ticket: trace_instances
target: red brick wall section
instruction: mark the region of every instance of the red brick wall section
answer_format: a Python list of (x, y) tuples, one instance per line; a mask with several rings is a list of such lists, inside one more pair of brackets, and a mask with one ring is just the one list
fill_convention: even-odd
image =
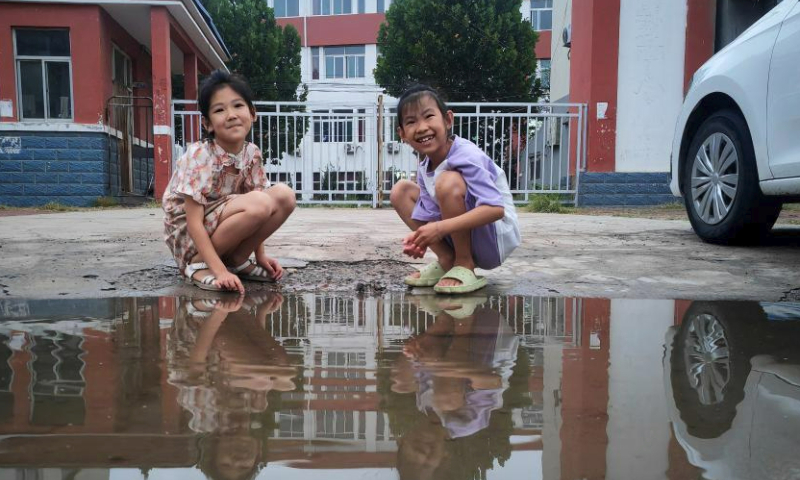
[[(101, 17), (104, 37), (101, 43), (101, 51), (103, 66), (102, 76), (106, 78), (106, 87), (105, 96), (106, 100), (114, 94), (112, 80), (112, 64), (113, 44), (131, 58), (133, 73), (133, 81), (146, 84), (148, 88), (135, 88), (132, 95), (140, 97), (152, 97), (151, 79), (152, 80), (151, 58), (144, 47), (140, 44), (109, 15), (103, 11)], [(137, 108), (135, 121), (135, 136), (140, 139), (148, 139), (152, 134), (144, 129), (148, 128), (152, 129), (152, 119), (146, 117), (152, 113), (143, 108)], [(147, 102), (137, 102), (137, 105), (143, 105)]]
[[(304, 19), (299, 17), (294, 17), (290, 18), (282, 18), (276, 19), (276, 22), (279, 26), (284, 27), (287, 25), (293, 25), (297, 30), (301, 39), (301, 44), (305, 47), (304, 26)], [(377, 38), (377, 31), (376, 36)], [(374, 38), (373, 41), (374, 44)]]
[(542, 31), (538, 32), (539, 36), (535, 48), (535, 55), (537, 59), (550, 59), (552, 54), (552, 31)]
[(317, 16), (307, 17), (307, 34), (308, 46), (349, 45), (376, 44), (379, 28), (386, 17), (382, 14), (359, 14), (357, 15)]
[(685, 69), (685, 91), (687, 91), (692, 77), (695, 71), (714, 54), (715, 21), (716, 13), (716, 2), (710, 2), (706, 0), (687, 0), (687, 15)]
[(15, 118), (11, 119), (5, 118), (0, 121), (18, 121), (16, 82), (16, 67), (14, 58), (12, 29), (16, 27), (61, 28), (69, 28), (70, 32), (72, 67), (73, 76), (72, 80), (74, 109), (73, 118), (76, 123), (95, 124), (102, 118), (106, 93), (105, 77), (96, 73), (103, 71), (104, 64), (97, 52), (98, 39), (102, 38), (101, 27), (101, 8), (95, 5), (59, 5), (32, 3), (0, 3), (0, 99), (13, 101)]

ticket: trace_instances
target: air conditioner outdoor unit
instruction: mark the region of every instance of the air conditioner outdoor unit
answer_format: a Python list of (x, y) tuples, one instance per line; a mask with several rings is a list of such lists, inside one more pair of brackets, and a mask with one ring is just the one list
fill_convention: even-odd
[(345, 143), (345, 153), (348, 154), (355, 154), (356, 150), (356, 145), (351, 143), (347, 143), (346, 145)]
[(563, 30), (562, 33), (562, 39), (564, 47), (569, 48), (571, 48), (571, 25), (567, 25)]
[(400, 142), (396, 142), (392, 141), (394, 142), (388, 142), (387, 145), (387, 152), (391, 154), (396, 154), (400, 152), (401, 145)]

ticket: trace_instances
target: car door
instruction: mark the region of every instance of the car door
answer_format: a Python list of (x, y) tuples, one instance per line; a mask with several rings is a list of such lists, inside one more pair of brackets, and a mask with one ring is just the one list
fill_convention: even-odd
[(769, 162), (770, 168), (775, 178), (800, 177), (800, 0), (783, 0), (794, 2), (794, 7), (784, 21), (774, 48), (770, 69), (767, 102), (767, 131)]

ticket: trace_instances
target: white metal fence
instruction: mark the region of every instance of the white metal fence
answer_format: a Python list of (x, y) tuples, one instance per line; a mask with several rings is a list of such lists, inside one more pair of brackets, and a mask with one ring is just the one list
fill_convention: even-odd
[[(286, 183), (295, 189), (300, 203), (337, 203), (378, 205), (387, 202), (392, 186), (401, 179), (415, 179), (419, 160), (415, 152), (396, 135), (396, 109), (394, 104), (325, 106), (294, 102), (256, 102), (257, 116), (250, 139), (262, 149), (271, 181)], [(586, 106), (581, 104), (476, 103), (452, 103), (447, 106), (455, 112), (454, 133), (475, 142), (504, 170), (516, 202), (527, 203), (535, 194), (560, 194), (564, 201), (577, 202), (579, 173), (585, 162)], [(173, 137), (178, 153), (186, 144), (202, 137), (200, 114), (193, 101), (173, 101)]]

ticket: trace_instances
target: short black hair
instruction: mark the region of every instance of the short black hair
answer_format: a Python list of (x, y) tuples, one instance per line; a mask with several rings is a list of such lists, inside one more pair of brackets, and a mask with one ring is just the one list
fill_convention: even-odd
[(225, 87), (229, 87), (244, 99), (251, 111), (255, 112), (255, 107), (253, 101), (253, 94), (249, 85), (243, 76), (219, 70), (214, 70), (202, 83), (199, 90), (198, 100), (198, 104), (202, 117), (209, 121), (210, 102), (213, 96), (216, 92)]
[(446, 117), (447, 107), (438, 92), (431, 86), (423, 84), (416, 84), (407, 89), (401, 96), (398, 102), (396, 110), (397, 126), (402, 128), (402, 120), (404, 111), (409, 105), (420, 102), (425, 96), (432, 98), (436, 103), (439, 110), (443, 117)]

